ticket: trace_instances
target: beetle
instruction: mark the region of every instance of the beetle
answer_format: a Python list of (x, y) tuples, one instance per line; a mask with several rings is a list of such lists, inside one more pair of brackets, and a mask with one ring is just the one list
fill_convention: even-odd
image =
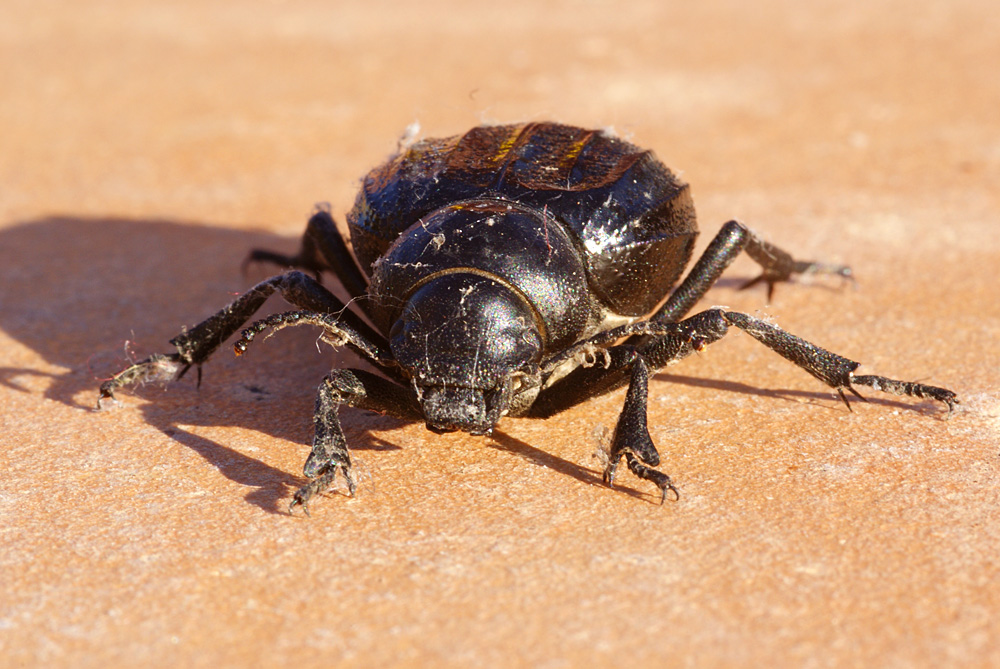
[[(153, 355), (122, 370), (100, 386), (99, 407), (119, 388), (147, 380), (171, 380), (202, 364), (276, 292), (298, 309), (257, 320), (243, 330), (233, 348), (242, 355), (260, 333), (306, 324), (320, 328), (320, 338), (335, 347), (348, 346), (379, 370), (334, 369), (321, 381), (316, 396), (312, 448), (303, 469), (309, 482), (295, 493), (288, 511), (303, 506), (342, 475), (352, 496), (356, 489), (348, 445), (337, 413), (344, 404), (426, 424), (430, 430), (489, 435), (503, 415), (545, 418), (616, 388), (629, 387), (611, 441), (603, 481), (613, 487), (619, 463), (660, 489), (660, 501), (680, 494), (668, 475), (658, 470), (659, 456), (647, 429), (648, 374), (706, 348), (735, 326), (834, 389), (850, 410), (847, 391), (864, 400), (854, 386), (943, 402), (950, 415), (959, 399), (947, 388), (854, 373), (860, 365), (749, 315), (717, 307), (686, 315), (740, 253), (745, 251), (763, 270), (743, 288), (764, 282), (770, 296), (775, 284), (810, 272), (852, 278), (849, 267), (795, 259), (736, 220), (725, 223), (683, 280), (698, 231), (689, 187), (651, 153), (607, 132), (544, 122), (476, 127), (459, 136), (415, 142), (367, 175), (347, 220), (353, 256), (328, 210), (320, 208), (309, 220), (296, 256), (254, 249), (247, 260), (276, 263), (291, 270), (261, 282), (210, 317), (170, 340), (177, 352)], [(352, 311), (320, 283), (323, 272), (333, 273), (351, 297)]]

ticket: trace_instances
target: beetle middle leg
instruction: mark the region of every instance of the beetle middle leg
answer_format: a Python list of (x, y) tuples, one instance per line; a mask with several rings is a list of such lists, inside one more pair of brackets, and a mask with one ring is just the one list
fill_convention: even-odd
[(854, 372), (861, 364), (824, 349), (764, 321), (745, 314), (714, 309), (704, 313), (717, 313), (720, 318), (750, 335), (758, 341), (837, 391), (847, 408), (851, 409), (845, 390), (860, 399), (866, 399), (856, 391), (854, 385), (864, 385), (885, 393), (935, 400), (947, 405), (949, 416), (959, 402), (955, 393), (947, 389), (916, 382), (902, 381), (876, 375), (855, 376)]

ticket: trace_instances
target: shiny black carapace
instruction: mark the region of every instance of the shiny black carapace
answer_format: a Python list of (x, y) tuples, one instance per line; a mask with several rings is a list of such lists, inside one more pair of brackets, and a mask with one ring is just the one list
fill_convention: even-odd
[[(254, 250), (249, 259), (299, 268), (261, 282), (213, 316), (170, 340), (178, 352), (154, 355), (123, 370), (101, 386), (101, 400), (112, 399), (115, 389), (145, 380), (177, 378), (192, 366), (199, 367), (277, 291), (298, 309), (252, 323), (234, 344), (238, 355), (264, 330), (304, 324), (321, 327), (321, 338), (334, 346), (348, 346), (373, 363), (383, 375), (355, 369), (334, 369), (319, 386), (315, 409), (315, 436), (303, 473), (311, 480), (296, 493), (290, 507), (307, 504), (342, 472), (351, 493), (355, 490), (349, 451), (337, 413), (342, 404), (426, 423), (431, 430), (489, 434), (504, 415), (546, 417), (627, 383), (628, 393), (612, 439), (604, 479), (611, 486), (622, 456), (633, 473), (676, 495), (670, 477), (655, 469), (660, 460), (646, 427), (648, 374), (720, 339), (734, 325), (836, 390), (845, 402), (858, 384), (880, 391), (942, 401), (950, 412), (958, 400), (948, 389), (876, 376), (854, 376), (857, 364), (745, 314), (715, 308), (684, 318), (742, 250), (762, 267), (762, 274), (747, 284), (784, 282), (796, 274), (825, 273), (851, 277), (848, 267), (801, 261), (759, 238), (739, 221), (726, 223), (685, 278), (676, 285), (692, 255), (698, 228), (689, 188), (652, 154), (606, 132), (549, 123), (477, 127), (460, 136), (416, 142), (367, 175), (349, 219), (353, 257), (328, 211), (320, 210), (310, 219), (297, 256)], [(335, 274), (374, 329), (318, 282), (322, 272)]]

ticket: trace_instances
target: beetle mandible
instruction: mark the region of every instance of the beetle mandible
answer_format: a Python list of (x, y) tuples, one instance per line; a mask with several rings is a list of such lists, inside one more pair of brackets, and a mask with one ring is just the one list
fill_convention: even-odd
[[(648, 375), (722, 338), (730, 327), (738, 328), (836, 390), (849, 409), (847, 391), (864, 400), (854, 387), (941, 401), (951, 413), (958, 400), (952, 390), (853, 372), (860, 365), (746, 314), (715, 308), (686, 315), (740, 253), (745, 251), (763, 270), (744, 287), (764, 282), (768, 289), (799, 274), (820, 273), (852, 277), (849, 267), (794, 259), (735, 220), (725, 223), (684, 279), (680, 277), (690, 260), (698, 229), (689, 187), (649, 152), (605, 132), (552, 123), (479, 126), (459, 136), (416, 142), (367, 175), (348, 220), (353, 256), (328, 211), (319, 209), (308, 222), (299, 252), (294, 257), (257, 249), (247, 259), (296, 268), (259, 283), (216, 314), (170, 340), (177, 352), (155, 355), (129, 366), (101, 385), (99, 406), (121, 387), (151, 379), (176, 379), (194, 365), (197, 369), (277, 291), (298, 310), (258, 320), (242, 331), (234, 350), (241, 355), (263, 331), (308, 323), (321, 329), (321, 339), (337, 347), (345, 345), (373, 363), (382, 374), (356, 369), (333, 369), (319, 385), (315, 406), (315, 434), (303, 472), (310, 481), (295, 493), (289, 511), (330, 487), (340, 471), (352, 496), (356, 488), (349, 451), (337, 412), (342, 404), (425, 423), (430, 430), (489, 435), (503, 415), (545, 417), (627, 384), (624, 405), (612, 437), (603, 481), (612, 486), (622, 457), (633, 474), (659, 487), (661, 504), (668, 492), (680, 497), (670, 478), (658, 469), (659, 457), (646, 424)], [(335, 274), (365, 318), (350, 310), (318, 281), (323, 271)]]

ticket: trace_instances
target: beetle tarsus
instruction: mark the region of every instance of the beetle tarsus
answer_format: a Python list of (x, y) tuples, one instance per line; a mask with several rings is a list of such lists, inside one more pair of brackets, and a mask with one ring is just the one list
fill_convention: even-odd
[(762, 266), (762, 274), (740, 286), (741, 291), (763, 282), (767, 284), (767, 301), (771, 302), (776, 284), (792, 280), (793, 275), (814, 274), (834, 274), (844, 277), (853, 278), (853, 273), (849, 267), (818, 262), (796, 260), (787, 252), (761, 238), (747, 228), (748, 236), (745, 248), (746, 253)]
[(115, 393), (117, 389), (137, 384), (141, 385), (152, 382), (169, 382), (178, 379), (190, 365), (186, 363), (179, 353), (172, 354), (154, 354), (120, 371), (111, 378), (104, 381), (100, 387), (97, 408), (103, 410), (105, 401), (115, 401)]
[(313, 497), (330, 489), (336, 480), (338, 469), (342, 469), (348, 486), (348, 496), (354, 497), (356, 489), (356, 485), (348, 467), (333, 466), (297, 490), (288, 508), (288, 513), (293, 514), (296, 507), (301, 506), (306, 516), (310, 516), (309, 507), (309, 502)]
[(619, 459), (609, 460), (602, 475), (602, 480), (604, 484), (613, 489), (614, 487), (614, 483), (620, 458)]
[(955, 392), (944, 388), (913, 382), (901, 381), (873, 375), (866, 375), (862, 376), (852, 376), (852, 383), (868, 386), (879, 391), (897, 395), (915, 397), (923, 399), (931, 399), (944, 403), (947, 408), (949, 417), (953, 412), (956, 405), (961, 404)]
[[(839, 396), (849, 411), (853, 412), (853, 409), (844, 391), (845, 387), (837, 387), (836, 389)], [(864, 402), (868, 402), (869, 400), (858, 392), (855, 388), (848, 386), (845, 388), (857, 398)]]
[(348, 345), (361, 353), (373, 362), (384, 367), (394, 367), (390, 355), (381, 347), (349, 324), (341, 321), (340, 314), (330, 314), (304, 310), (299, 310), (274, 314), (254, 322), (242, 331), (240, 337), (232, 346), (237, 357), (243, 355), (257, 336), (269, 329), (272, 330), (264, 337), (267, 339), (278, 331), (287, 327), (306, 325), (318, 326), (324, 330), (320, 339), (335, 348)]
[(192, 366), (196, 366), (196, 388), (200, 389), (203, 378), (203, 369), (201, 364), (188, 363), (184, 365), (176, 375), (173, 380), (177, 381), (183, 378)]
[(668, 475), (644, 464), (637, 456), (630, 452), (625, 453), (626, 462), (630, 470), (638, 477), (647, 480), (651, 482), (659, 488), (661, 493), (660, 504), (664, 504), (668, 490), (672, 492), (676, 502), (681, 498), (679, 492)]

